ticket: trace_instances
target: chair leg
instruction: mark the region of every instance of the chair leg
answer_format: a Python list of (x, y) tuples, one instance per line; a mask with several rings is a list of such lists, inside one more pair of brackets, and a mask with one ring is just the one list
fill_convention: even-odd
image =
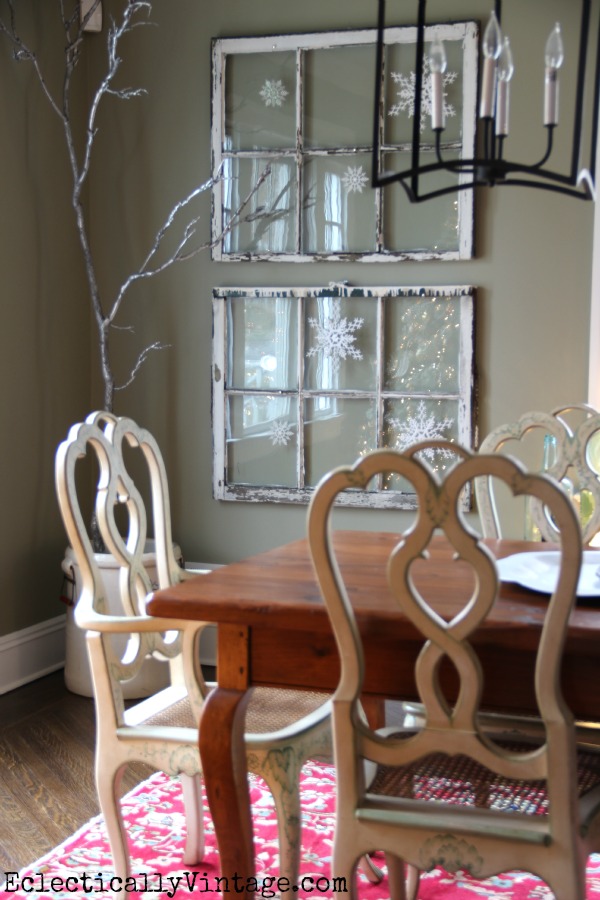
[(372, 884), (378, 884), (384, 879), (384, 872), (376, 865), (371, 857), (367, 853), (359, 859), (359, 866), (367, 879)]
[(407, 900), (416, 900), (418, 892), (420, 880), (420, 870), (414, 866), (407, 864), (405, 869), (406, 873), (406, 894)]
[(585, 868), (578, 866), (570, 866), (566, 865), (561, 867), (560, 871), (552, 874), (552, 878), (543, 875), (541, 876), (553, 893), (556, 900), (586, 900), (586, 887)]
[(273, 797), (277, 818), (280, 861), (280, 876), (287, 878), (291, 884), (297, 884), (299, 874), (301, 838), (301, 808), (299, 790), (299, 776), (302, 763), (294, 748), (289, 746), (279, 750), (271, 749), (266, 753), (261, 766), (252, 765), (252, 770), (263, 777)]
[(393, 854), (386, 853), (386, 860), (391, 900), (416, 900), (419, 884), (420, 876), (420, 872), (416, 867), (407, 864), (399, 857)]
[(180, 776), (184, 805), (186, 825), (186, 838), (183, 855), (183, 862), (187, 865), (195, 865), (203, 860), (205, 844), (204, 835), (204, 826), (201, 775), (190, 776), (183, 773)]
[(347, 846), (343, 847), (340, 842), (336, 842), (334, 835), (334, 842), (332, 860), (332, 891), (333, 897), (339, 896), (345, 900), (357, 900), (358, 896), (358, 890), (357, 867), (358, 860), (352, 859)]
[(126, 763), (122, 763), (115, 771), (103, 765), (96, 767), (96, 782), (99, 805), (104, 819), (107, 836), (113, 860), (114, 871), (117, 876), (125, 880), (130, 874), (130, 860), (127, 836), (121, 812), (120, 791), (120, 786), (123, 774), (126, 768)]

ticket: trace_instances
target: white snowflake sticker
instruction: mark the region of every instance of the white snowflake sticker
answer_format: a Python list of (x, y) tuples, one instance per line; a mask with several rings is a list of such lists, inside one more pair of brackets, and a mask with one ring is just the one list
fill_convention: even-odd
[(260, 92), (260, 96), (262, 97), (264, 102), (267, 107), (281, 107), (289, 93), (280, 79), (276, 80), (267, 79), (264, 84)]
[(361, 165), (353, 167), (348, 166), (342, 180), (343, 183), (349, 193), (357, 192), (362, 193), (364, 187), (368, 181), (368, 176)]
[(324, 356), (332, 359), (334, 372), (339, 372), (340, 360), (349, 357), (358, 360), (363, 359), (362, 352), (354, 346), (356, 339), (355, 332), (359, 331), (364, 323), (364, 318), (357, 317), (352, 320), (341, 316), (341, 305), (339, 300), (332, 304), (331, 314), (321, 322), (313, 318), (308, 319), (310, 326), (316, 330), (316, 344), (307, 351), (306, 356), (311, 357), (322, 351)]
[[(388, 112), (388, 116), (399, 116), (401, 112), (406, 112), (409, 118), (413, 118), (415, 114), (416, 72), (411, 71), (409, 76), (393, 71), (390, 76), (398, 87), (397, 96), (398, 102), (391, 106)], [(420, 128), (422, 132), (430, 120), (432, 108), (432, 94), (430, 64), (427, 56), (424, 60), (422, 88)], [(447, 102), (447, 92), (443, 89), (443, 113), (445, 117), (451, 117), (456, 115), (455, 107)], [(458, 72), (446, 72), (443, 76), (443, 88), (445, 88), (456, 80)]]
[[(416, 415), (407, 417), (406, 421), (393, 417), (388, 418), (389, 423), (398, 433), (396, 440), (396, 448), (402, 452), (412, 445), (422, 441), (447, 439), (447, 435), (443, 434), (453, 425), (454, 419), (447, 417), (437, 421), (433, 414), (428, 416), (425, 401), (421, 400), (418, 405)], [(445, 458), (451, 458), (454, 454), (448, 449), (437, 450), (429, 448), (422, 452), (429, 460), (434, 460), (436, 453)]]
[(271, 425), (269, 436), (271, 442), (273, 446), (287, 446), (293, 435), (293, 430), (291, 426), (288, 422), (281, 420), (274, 420)]

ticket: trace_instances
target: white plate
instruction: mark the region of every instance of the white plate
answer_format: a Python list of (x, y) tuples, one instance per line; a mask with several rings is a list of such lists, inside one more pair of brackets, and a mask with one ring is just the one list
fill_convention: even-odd
[[(560, 562), (560, 553), (556, 551), (518, 553), (498, 560), (497, 564), (499, 577), (503, 581), (516, 583), (524, 587), (540, 592), (550, 594), (554, 591), (557, 581)], [(577, 591), (577, 597), (600, 597), (600, 551), (584, 551), (581, 571)]]

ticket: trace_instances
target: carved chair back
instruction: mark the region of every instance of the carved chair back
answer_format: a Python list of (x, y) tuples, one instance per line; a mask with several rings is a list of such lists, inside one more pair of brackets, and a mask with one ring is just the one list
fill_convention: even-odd
[[(586, 403), (554, 409), (551, 413), (535, 411), (525, 413), (516, 422), (503, 425), (493, 430), (483, 441), (480, 448), (481, 453), (505, 452), (518, 454), (520, 446), (524, 444), (527, 436), (538, 434), (543, 437), (544, 451), (537, 462), (545, 474), (560, 482), (571, 497), (578, 511), (583, 532), (584, 543), (588, 543), (600, 529), (600, 414)], [(485, 537), (501, 537), (503, 532), (500, 506), (492, 477), (477, 479), (475, 486), (478, 509)], [(547, 508), (535, 498), (531, 498), (528, 509), (533, 532), (529, 536), (552, 542), (557, 539), (557, 528)]]
[[(82, 587), (75, 609), (75, 620), (81, 628), (100, 632), (106, 666), (99, 667), (111, 680), (110, 691), (113, 701), (117, 727), (123, 723), (124, 710), (122, 686), (139, 673), (148, 656), (170, 661), (171, 682), (183, 683), (183, 674), (179, 658), (182, 651), (182, 638), (176, 630), (160, 631), (159, 624), (146, 615), (145, 598), (156, 587), (166, 587), (181, 580), (184, 574), (174, 556), (167, 477), (161, 452), (153, 435), (130, 419), (105, 412), (97, 412), (72, 428), (67, 439), (59, 446), (56, 459), (56, 487), (67, 535), (80, 569)], [(78, 464), (87, 455), (97, 460), (98, 476), (93, 517), (106, 551), (113, 555), (119, 568), (119, 598), (122, 609), (119, 615), (110, 615), (103, 578), (93, 549), (89, 523), (83, 513), (79, 492)], [(146, 501), (136, 482), (144, 472), (138, 469), (135, 479), (126, 460), (126, 447), (139, 450), (148, 475), (148, 502), (154, 534), (149, 535)], [(190, 696), (197, 698), (196, 713), (199, 718), (202, 695), (206, 690), (199, 667), (186, 680)], [(153, 537), (157, 584), (153, 584), (145, 567), (146, 541)], [(93, 678), (99, 678), (98, 670), (92, 667)], [(139, 620), (146, 622), (142, 631), (139, 626)]]
[[(492, 874), (523, 861), (523, 841), (528, 852), (537, 841), (572, 846), (573, 811), (577, 796), (574, 728), (572, 718), (561, 697), (559, 670), (566, 629), (575, 596), (582, 555), (581, 533), (572, 504), (560, 487), (546, 477), (527, 473), (518, 462), (501, 455), (475, 454), (442, 440), (418, 444), (403, 453), (385, 450), (373, 452), (352, 466), (338, 468), (324, 478), (315, 490), (308, 513), (308, 538), (315, 570), (335, 635), (341, 663), (341, 675), (333, 701), (333, 723), (338, 792), (333, 868), (336, 874), (351, 877), (353, 863), (360, 853), (375, 847), (400, 856), (416, 868), (430, 868), (440, 841), (456, 847), (467, 833), (480, 858), (479, 874)], [(489, 475), (501, 480), (513, 495), (530, 495), (547, 508), (560, 531), (561, 553), (557, 587), (548, 605), (535, 665), (535, 696), (546, 733), (539, 746), (518, 752), (501, 744), (484, 730), (480, 707), (484, 676), (471, 638), (497, 602), (499, 583), (494, 558), (461, 510), (460, 496), (468, 483)], [(400, 613), (423, 638), (413, 673), (423, 711), (422, 721), (411, 734), (372, 731), (360, 714), (359, 701), (366, 673), (360, 633), (335, 555), (331, 519), (336, 498), (346, 489), (366, 489), (370, 479), (381, 473), (398, 475), (412, 486), (419, 502), (414, 522), (406, 529), (397, 521), (398, 540), (387, 562), (387, 581)], [(407, 784), (416, 783), (410, 768), (436, 754), (443, 754), (438, 775), (442, 780), (457, 758), (467, 758), (491, 774), (521, 782), (547, 780), (550, 812), (548, 817), (521, 817), (516, 825), (492, 810), (455, 806), (446, 816), (440, 803), (420, 802), (416, 791), (408, 796), (370, 793), (364, 761), (398, 772), (408, 772)], [(473, 590), (461, 610), (448, 621), (435, 608), (435, 589), (424, 596), (414, 575), (417, 565), (427, 567), (427, 550), (434, 535), (444, 533), (462, 566), (466, 562), (473, 572)], [(434, 448), (451, 450), (459, 459), (446, 475), (438, 476), (427, 463), (422, 449)], [(449, 658), (458, 677), (458, 694), (449, 700), (441, 682), (442, 662)]]

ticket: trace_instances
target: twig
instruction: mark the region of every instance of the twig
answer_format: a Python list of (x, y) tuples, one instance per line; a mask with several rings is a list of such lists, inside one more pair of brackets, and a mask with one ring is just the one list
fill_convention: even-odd
[(158, 342), (154, 342), (145, 348), (139, 355), (127, 381), (120, 385), (115, 385), (114, 388), (115, 392), (123, 390), (129, 386), (135, 379), (140, 369), (151, 352), (159, 350), (168, 349), (171, 345)]

